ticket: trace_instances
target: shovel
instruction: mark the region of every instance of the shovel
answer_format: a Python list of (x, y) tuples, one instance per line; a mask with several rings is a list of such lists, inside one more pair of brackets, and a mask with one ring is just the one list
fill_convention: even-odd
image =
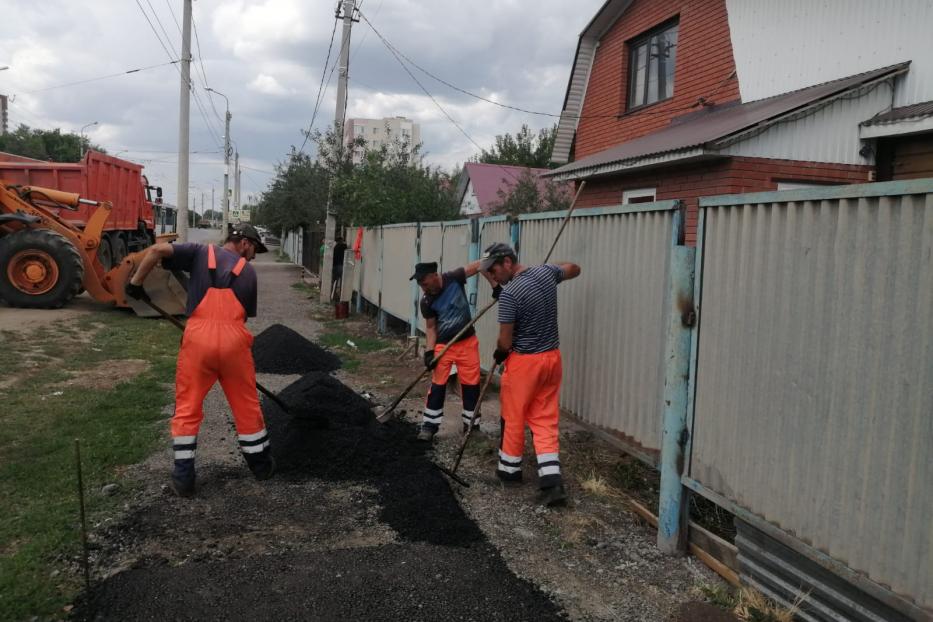
[[(407, 395), (431, 370), (426, 367), (391, 403), (391, 404), (383, 409), (375, 408), (374, 414), (379, 423), (387, 423), (393, 416), (394, 411), (398, 405)], [(469, 328), (473, 327), (478, 320), (498, 301), (494, 298), (489, 304), (478, 312), (476, 316), (455, 335), (435, 356), (432, 362), (432, 367), (437, 364), (451, 346), (455, 344)]]
[(480, 392), (477, 403), (462, 442), (456, 459), (452, 469), (448, 469), (436, 463), (431, 463), (454, 481), (465, 487), (471, 487), (468, 482), (456, 474), (458, 468), (464, 454), (465, 448), (474, 429), (474, 422), (480, 415), (480, 411), (483, 399), (499, 364), (494, 363), (489, 372)]
[[(160, 315), (181, 330), (185, 331), (185, 324), (156, 304), (150, 300), (141, 300), (147, 304)], [(258, 382), (256, 382), (256, 387), (259, 391), (270, 399), (287, 414), (291, 414), (287, 406), (273, 393), (267, 389)]]

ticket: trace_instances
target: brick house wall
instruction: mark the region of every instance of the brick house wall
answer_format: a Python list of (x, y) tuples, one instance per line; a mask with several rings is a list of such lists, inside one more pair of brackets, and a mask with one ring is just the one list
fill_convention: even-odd
[(688, 245), (695, 246), (698, 214), (698, 199), (703, 196), (776, 190), (779, 181), (810, 183), (845, 184), (868, 182), (872, 166), (853, 165), (740, 157), (735, 157), (689, 165), (660, 168), (652, 170), (589, 180), (578, 201), (578, 207), (597, 207), (621, 204), (623, 190), (642, 188), (657, 188), (656, 200), (681, 199), (687, 206), (686, 239)]
[[(635, 0), (603, 37), (596, 52), (575, 140), (574, 159), (578, 160), (626, 141), (640, 137), (667, 126), (672, 118), (698, 110), (695, 103), (701, 96), (716, 104), (740, 100), (725, 0)], [(672, 98), (626, 113), (629, 58), (626, 42), (674, 18), (679, 18), (678, 38)]]

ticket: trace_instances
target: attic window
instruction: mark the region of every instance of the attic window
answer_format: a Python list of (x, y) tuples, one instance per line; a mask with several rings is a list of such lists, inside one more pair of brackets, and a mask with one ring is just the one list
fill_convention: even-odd
[(673, 97), (674, 81), (674, 74), (678, 36), (678, 21), (665, 24), (629, 42), (628, 111)]

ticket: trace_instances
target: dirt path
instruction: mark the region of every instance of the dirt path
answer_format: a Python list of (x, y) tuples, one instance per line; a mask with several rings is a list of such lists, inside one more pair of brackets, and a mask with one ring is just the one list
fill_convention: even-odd
[[(474, 487), (452, 490), (429, 460), (451, 461), (459, 417), (448, 416), (435, 455), (414, 441), (415, 425), (404, 420), (385, 427), (339, 425), (307, 435), (303, 448), (275, 479), (261, 483), (252, 479), (240, 458), (222, 395), (217, 387), (208, 396), (198, 452), (199, 495), (190, 501), (174, 497), (165, 488), (171, 461), (166, 430), (166, 449), (133, 470), (141, 489), (123, 517), (96, 530), (98, 583), (92, 592), (75, 610), (76, 619), (229, 620), (284, 619), (437, 620), (670, 620), (690, 597), (693, 584), (716, 580), (694, 561), (662, 558), (653, 546), (653, 535), (611, 499), (586, 496), (570, 481), (576, 507), (556, 512), (534, 506), (532, 484), (518, 490), (504, 490), (492, 481), (492, 441), (480, 439), (461, 468)], [(300, 269), (265, 259), (257, 263), (260, 277), (260, 317), (248, 324), (255, 335), (274, 323), (283, 323), (310, 340), (321, 330), (303, 293), (290, 287), (300, 276)], [(369, 354), (358, 372), (339, 371), (336, 376), (355, 389), (388, 397), (418, 369), (414, 363), (398, 361), (398, 351)], [(262, 374), (258, 380), (277, 392), (296, 381), (299, 377)], [(273, 436), (281, 445), (281, 429), (288, 421), (266, 410)], [(487, 432), (495, 431), (496, 402), (489, 400), (485, 416)], [(418, 396), (403, 404), (413, 415), (421, 404)], [(357, 330), (367, 330), (366, 322), (352, 322)], [(450, 398), (448, 411), (455, 415), (457, 406)], [(694, 619), (682, 611), (677, 620)]]

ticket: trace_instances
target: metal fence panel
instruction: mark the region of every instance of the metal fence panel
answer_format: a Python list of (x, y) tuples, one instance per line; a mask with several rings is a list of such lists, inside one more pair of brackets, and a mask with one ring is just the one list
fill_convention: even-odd
[[(438, 262), (439, 266), (439, 270), (442, 270), (441, 263), (441, 259), (443, 243), (444, 227), (442, 223), (433, 223), (429, 224), (423, 224), (421, 229), (420, 250), (420, 262)], [(418, 314), (418, 329), (424, 332), (426, 328), (424, 319), (421, 315), (419, 307)], [(420, 301), (420, 288), (417, 294)]]
[(363, 238), (361, 247), (362, 277), (362, 296), (373, 305), (379, 303), (380, 283), (380, 256), (382, 251), (380, 228), (376, 227), (364, 228)]
[(927, 194), (882, 194), (887, 184), (868, 184), (865, 191), (842, 189), (839, 196), (796, 193), (794, 203), (772, 195), (771, 201), (703, 208), (703, 236), (700, 249), (702, 286), (696, 368), (691, 476), (702, 484), (897, 593), (908, 595), (922, 606), (933, 607), (933, 521), (933, 324), (933, 182), (924, 179)]
[(410, 277), (414, 270), (418, 229), (417, 223), (404, 225), (388, 225), (383, 227), (382, 256), (382, 308), (392, 315), (407, 322), (411, 319), (415, 302)]
[(456, 224), (444, 224), (441, 258), (441, 270), (446, 271), (467, 264), (469, 260), (470, 234), (470, 227), (469, 223), (460, 223)]
[[(666, 325), (664, 311), (673, 223), (672, 202), (666, 202), (667, 210), (601, 215), (575, 215), (568, 224), (550, 260), (578, 263), (582, 269), (581, 277), (558, 287), (560, 338), (564, 369), (561, 405), (586, 421), (624, 436), (643, 448), (655, 451), (661, 449), (661, 394), (664, 376), (663, 351)], [(543, 262), (561, 225), (563, 213), (546, 220), (524, 220), (521, 224), (521, 263), (531, 265)]]
[[(476, 330), (479, 341), (480, 351), (480, 364), (483, 369), (487, 369), (491, 366), (498, 336), (497, 307), (493, 306), (476, 324)], [(481, 219), (480, 230), (480, 252), (494, 242), (503, 242), (510, 243), (510, 224), (505, 220), (500, 218), (491, 220)], [(491, 288), (483, 277), (476, 277), (481, 279), (478, 285), (476, 306), (477, 312), (485, 307), (492, 301)]]

